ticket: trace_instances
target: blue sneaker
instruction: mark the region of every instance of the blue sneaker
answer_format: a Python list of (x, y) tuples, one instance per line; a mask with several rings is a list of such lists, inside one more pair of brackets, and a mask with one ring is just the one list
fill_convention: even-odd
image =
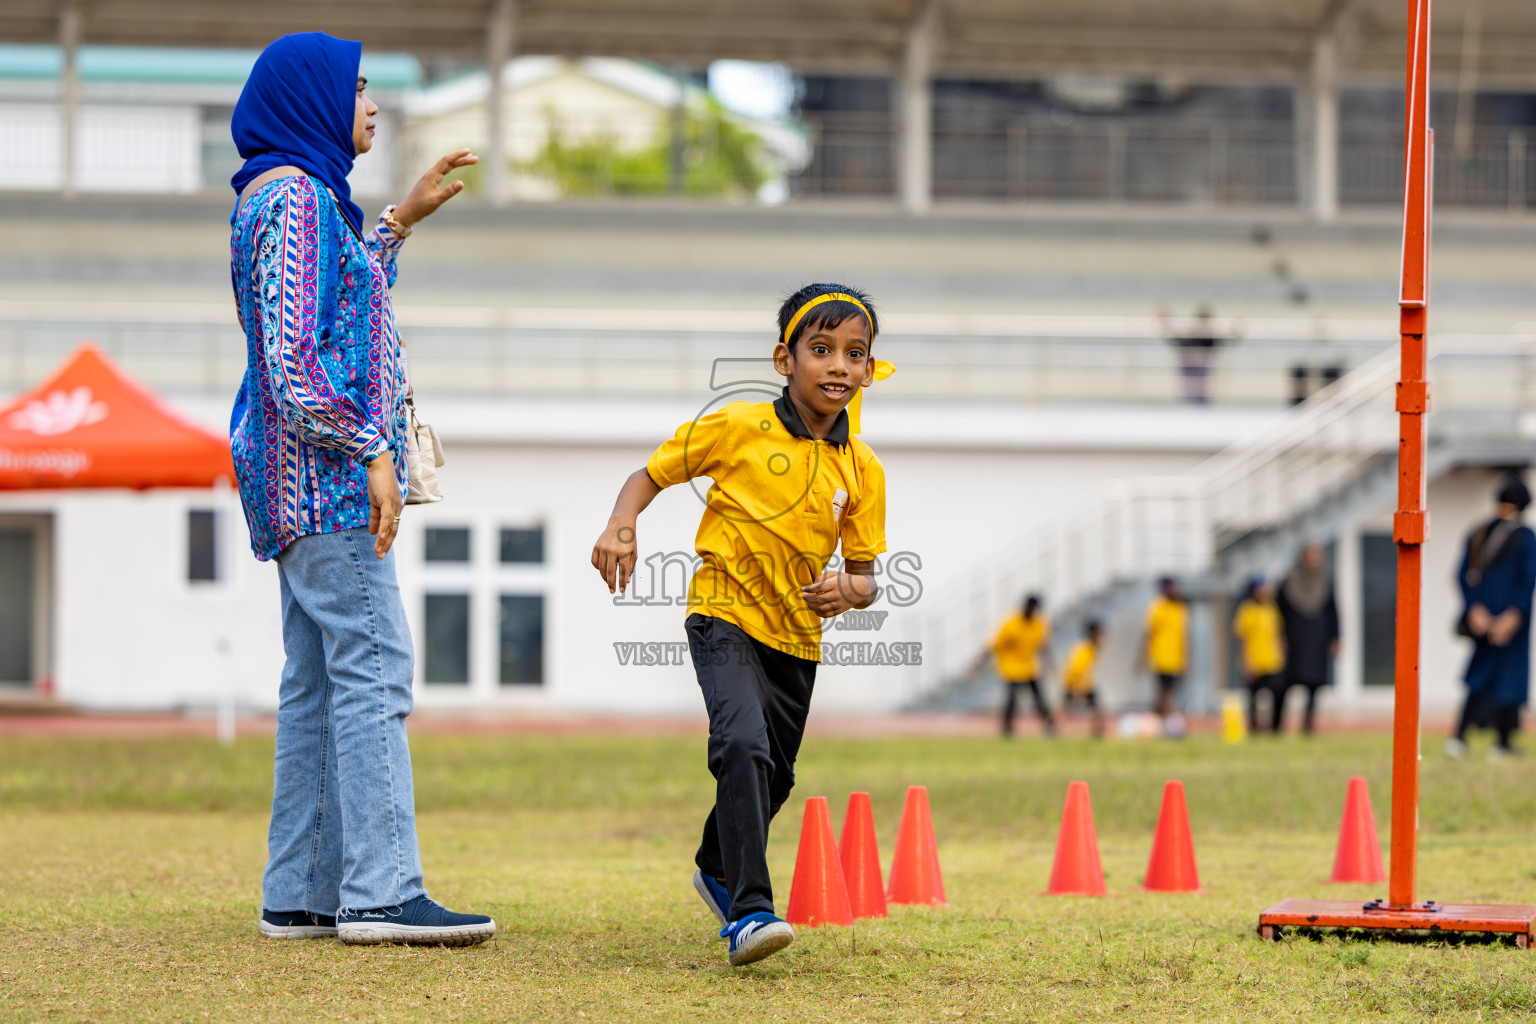
[(730, 925), (729, 917), (730, 901), (729, 892), (720, 881), (698, 870), (692, 879), (695, 889), (722, 926)]
[(720, 936), (729, 940), (729, 961), (732, 966), (740, 966), (761, 960), (786, 947), (793, 941), (794, 933), (790, 925), (768, 912), (756, 912), (723, 927)]
[(336, 918), (305, 911), (273, 911), (263, 909), (259, 925), (262, 936), (273, 939), (306, 939), (335, 937), (337, 933)]
[(424, 894), (400, 905), (366, 910), (344, 910), (337, 916), (337, 935), (341, 942), (356, 945), (396, 944), (466, 946), (483, 942), (495, 935), (495, 922), (488, 916), (455, 913), (446, 909)]

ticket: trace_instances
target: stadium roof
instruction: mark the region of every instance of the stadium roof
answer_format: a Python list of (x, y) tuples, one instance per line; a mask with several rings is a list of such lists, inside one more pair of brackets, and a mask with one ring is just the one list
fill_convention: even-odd
[[(939, 74), (1019, 77), (1065, 70), (1196, 77), (1291, 78), (1308, 65), (1313, 41), (1332, 26), (1342, 29), (1345, 74), (1351, 77), (1400, 77), (1406, 16), (1403, 0), (964, 0), (583, 0), (520, 0), (516, 24), (516, 53), (579, 56), (602, 55), (696, 64), (722, 58), (782, 61), (806, 71), (855, 73), (889, 69), (901, 55), (907, 29), (929, 2), (942, 3), (942, 39), (937, 56)], [(78, 0), (85, 43), (149, 46), (260, 47), (282, 32), (319, 29), (362, 41), (369, 49), (477, 58), (484, 53), (494, 0), (272, 0), (256, 4), (223, 0)], [(1536, 4), (1528, 0), (1440, 0), (1435, 10), (1438, 71), (1456, 73), (1464, 52), (1477, 53), (1478, 76), (1484, 86), (1536, 83)], [(58, 36), (60, 0), (6, 0), (0, 7), (0, 42), (53, 42)], [(1478, 5), (1481, 28), (1475, 46), (1462, 46), (1468, 4)]]

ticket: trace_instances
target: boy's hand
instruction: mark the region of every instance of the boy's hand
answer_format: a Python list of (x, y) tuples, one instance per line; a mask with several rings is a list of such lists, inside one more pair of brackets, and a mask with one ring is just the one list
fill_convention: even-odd
[(801, 594), (808, 608), (824, 619), (833, 617), (851, 608), (863, 608), (872, 603), (877, 590), (875, 579), (871, 575), (826, 571), (814, 582), (802, 588)]
[(594, 546), (591, 562), (602, 576), (611, 594), (624, 592), (628, 582), (632, 579), (637, 553), (635, 522), (615, 518), (610, 520), (609, 524)]

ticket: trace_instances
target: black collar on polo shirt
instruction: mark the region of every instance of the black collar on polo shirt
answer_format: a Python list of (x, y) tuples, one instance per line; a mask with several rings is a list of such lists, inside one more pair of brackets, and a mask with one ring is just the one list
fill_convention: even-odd
[[(772, 403), (779, 420), (793, 437), (816, 440), (806, 427), (790, 397), (787, 385), (782, 391), (781, 397)], [(841, 449), (849, 444), (849, 422), (847, 413), (844, 409), (838, 415), (825, 440)]]

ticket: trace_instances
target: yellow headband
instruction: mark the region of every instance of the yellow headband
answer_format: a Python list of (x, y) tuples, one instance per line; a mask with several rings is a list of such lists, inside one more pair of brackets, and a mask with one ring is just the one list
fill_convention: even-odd
[(856, 306), (865, 316), (873, 333), (874, 329), (873, 319), (868, 310), (860, 300), (850, 294), (838, 292), (820, 295), (806, 302), (791, 318), (785, 329), (783, 337), (783, 344), (789, 345), (796, 329), (804, 315), (813, 308), (826, 302), (836, 300), (848, 302)]
[[(863, 312), (873, 332), (874, 328), (873, 319), (868, 310), (860, 300), (849, 294), (839, 292), (820, 295), (806, 302), (792, 317), (784, 332), (783, 343), (787, 346), (803, 316), (812, 308), (826, 302), (836, 300), (849, 302)], [(857, 434), (861, 432), (861, 410), (862, 388), (856, 388), (846, 411), (849, 417), (850, 433)], [(873, 376), (875, 380), (886, 380), (896, 370), (892, 364), (879, 360), (874, 360)]]

